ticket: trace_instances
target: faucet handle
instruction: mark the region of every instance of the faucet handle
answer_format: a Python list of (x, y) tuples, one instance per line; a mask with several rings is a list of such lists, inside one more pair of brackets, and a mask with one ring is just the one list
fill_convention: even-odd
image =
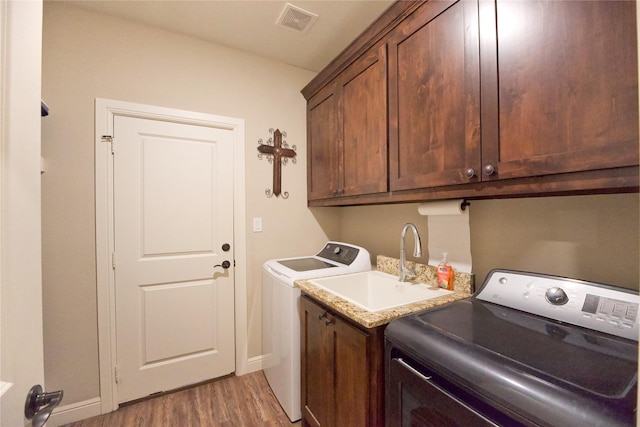
[(413, 278), (417, 277), (417, 275), (415, 271), (405, 266), (401, 265), (399, 271), (399, 276), (398, 281), (403, 282)]

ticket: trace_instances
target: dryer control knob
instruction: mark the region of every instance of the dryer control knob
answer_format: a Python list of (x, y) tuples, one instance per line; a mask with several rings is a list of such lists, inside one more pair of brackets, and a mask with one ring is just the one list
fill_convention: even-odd
[(570, 300), (564, 290), (558, 287), (553, 287), (548, 289), (547, 289), (545, 293), (545, 297), (548, 302), (553, 305), (564, 305)]

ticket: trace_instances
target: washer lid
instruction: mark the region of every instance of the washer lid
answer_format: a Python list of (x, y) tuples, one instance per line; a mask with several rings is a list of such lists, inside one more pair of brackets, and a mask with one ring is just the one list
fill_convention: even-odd
[(338, 267), (335, 265), (317, 258), (309, 257), (307, 258), (298, 258), (278, 260), (276, 262), (292, 270), (297, 272), (317, 270), (327, 268)]

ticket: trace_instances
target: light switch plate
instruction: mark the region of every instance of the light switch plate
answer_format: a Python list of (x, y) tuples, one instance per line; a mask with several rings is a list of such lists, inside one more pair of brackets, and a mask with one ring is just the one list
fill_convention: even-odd
[(253, 232), (262, 232), (262, 218), (253, 218)]

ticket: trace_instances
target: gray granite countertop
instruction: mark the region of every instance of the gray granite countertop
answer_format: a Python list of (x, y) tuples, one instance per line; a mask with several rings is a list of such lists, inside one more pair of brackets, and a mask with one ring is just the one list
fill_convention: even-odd
[[(300, 280), (295, 282), (295, 286), (300, 288), (302, 292), (321, 302), (350, 319), (367, 328), (372, 328), (389, 323), (395, 319), (418, 311), (470, 297), (472, 293), (474, 278), (472, 274), (456, 272), (454, 279), (454, 292), (440, 297), (401, 306), (378, 312), (371, 312), (362, 308), (319, 287), (307, 280)], [(408, 266), (416, 271), (417, 275), (416, 282), (435, 285), (437, 281), (437, 271), (435, 267), (409, 262)], [(382, 256), (377, 256), (377, 270), (390, 274), (397, 274), (399, 260)]]

